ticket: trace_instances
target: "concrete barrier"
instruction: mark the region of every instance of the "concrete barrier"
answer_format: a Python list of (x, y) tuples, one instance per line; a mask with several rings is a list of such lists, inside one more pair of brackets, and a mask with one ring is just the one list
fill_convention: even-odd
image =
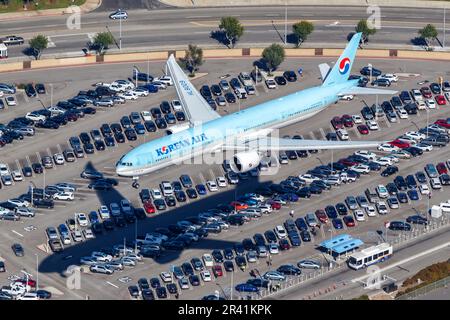
[[(103, 56), (89, 56), (66, 58), (58, 58), (38, 60), (30, 60), (19, 62), (13, 62), (9, 63), (5, 61), (0, 64), (0, 72), (9, 72), (36, 69), (59, 67), (67, 67), (79, 65), (84, 65), (106, 63), (114, 63), (153, 60), (164, 60), (168, 58), (169, 53), (175, 53), (177, 58), (185, 57), (185, 50), (171, 50), (169, 51), (150, 52), (115, 54), (107, 54)], [(370, 58), (388, 58), (438, 60), (445, 60), (450, 61), (450, 52), (437, 52), (379, 49), (366, 49), (357, 51), (357, 57)], [(264, 48), (237, 48), (235, 49), (204, 49), (203, 54), (204, 58), (228, 58), (251, 57), (256, 58), (261, 57)], [(285, 48), (286, 57), (315, 57), (313, 56), (336, 57), (341, 55), (343, 49), (320, 48)]]

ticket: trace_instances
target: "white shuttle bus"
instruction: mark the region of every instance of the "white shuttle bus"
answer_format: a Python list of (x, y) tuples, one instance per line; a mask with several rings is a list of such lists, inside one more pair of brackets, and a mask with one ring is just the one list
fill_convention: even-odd
[(355, 270), (361, 269), (373, 264), (384, 261), (391, 257), (393, 253), (393, 247), (388, 243), (381, 243), (381, 244), (367, 248), (355, 253), (350, 256), (347, 262), (349, 267)]

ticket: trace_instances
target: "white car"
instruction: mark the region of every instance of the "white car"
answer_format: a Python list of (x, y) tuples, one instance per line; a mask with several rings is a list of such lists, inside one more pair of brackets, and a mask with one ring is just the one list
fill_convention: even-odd
[(161, 278), (164, 283), (171, 283), (173, 281), (172, 274), (168, 272), (164, 271), (166, 272), (161, 272), (160, 275)]
[(276, 89), (277, 87), (276, 82), (272, 79), (267, 79), (265, 82), (267, 87), (270, 89)]
[(310, 174), (301, 174), (303, 175), (299, 175), (299, 178), (303, 180), (307, 183), (310, 183), (317, 180), (321, 180), (317, 177), (313, 176)]
[(182, 109), (182, 105), (180, 101), (178, 100), (172, 100), (172, 106), (175, 112), (176, 111), (182, 111), (183, 107)]
[(408, 113), (407, 112), (403, 107), (398, 107), (396, 111), (400, 119), (408, 119), (409, 117)]
[(430, 109), (434, 109), (436, 108), (436, 104), (434, 100), (432, 99), (427, 99), (426, 102), (427, 107)]
[(163, 76), (158, 78), (158, 77), (154, 79), (154, 82), (160, 82), (166, 85), (167, 86), (173, 86), (173, 81), (171, 77), (167, 75), (165, 75)]
[(370, 217), (376, 216), (376, 211), (374, 206), (370, 205), (368, 205), (365, 209), (367, 215)]
[(200, 273), (201, 275), (201, 277), (204, 282), (208, 282), (212, 281), (212, 279), (211, 274), (209, 270), (204, 270)]
[(74, 200), (74, 194), (71, 192), (58, 192), (53, 195), (53, 199), (58, 200), (70, 201)]
[(268, 246), (269, 252), (271, 255), (276, 254), (280, 253), (279, 252), (279, 248), (278, 244), (274, 243), (270, 243)]
[(388, 143), (384, 143), (380, 145), (379, 145), (377, 149), (380, 151), (390, 152), (395, 151), (401, 150), (400, 149), (400, 148), (396, 146), (392, 145)]
[(95, 259), (100, 262), (110, 262), (112, 260), (112, 256), (103, 252), (95, 251), (93, 253), (92, 251), (91, 257)]
[(352, 166), (351, 169), (359, 173), (366, 174), (370, 173), (370, 167), (367, 165), (361, 164), (357, 164), (359, 165)]
[(107, 206), (106, 205), (102, 205), (98, 211), (100, 216), (103, 220), (111, 218), (110, 217), (110, 212)]
[(94, 238), (94, 234), (91, 228), (87, 228), (83, 230), (84, 237), (87, 239), (92, 239)]
[(418, 141), (422, 140), (426, 138), (426, 135), (415, 131), (409, 131), (404, 134), (405, 137), (408, 137), (413, 139), (417, 141)]
[(366, 150), (360, 150), (353, 153), (356, 155), (361, 156), (369, 160), (372, 160), (376, 159), (377, 155), (373, 152)]
[(54, 115), (58, 115), (63, 114), (67, 111), (63, 109), (56, 106), (52, 106), (47, 109), (47, 110), (51, 112), (53, 116)]
[(227, 187), (227, 181), (224, 176), (220, 176), (216, 178), (216, 179), (218, 186), (222, 188)]
[(429, 144), (425, 143), (419, 143), (414, 147), (421, 149), (423, 151), (429, 152), (433, 150), (433, 146)]
[(9, 199), (7, 202), (16, 206), (21, 207), (30, 207), (30, 202), (26, 201), (27, 200), (15, 199)]
[(0, 163), (0, 174), (1, 176), (5, 175), (9, 175), (10, 173), (8, 165), (3, 163)]
[(363, 120), (361, 116), (359, 115), (352, 115), (352, 119), (355, 124), (362, 124), (363, 122)]
[(16, 100), (14, 96), (7, 96), (5, 99), (6, 102), (8, 106), (16, 106), (17, 104)]
[(379, 201), (376, 203), (376, 207), (379, 214), (387, 214), (388, 212), (388, 208), (385, 202), (383, 201)]
[(283, 239), (287, 238), (287, 233), (283, 226), (279, 225), (277, 225), (274, 229), (275, 234), (276, 234), (279, 239)]
[(79, 225), (83, 227), (86, 226), (88, 226), (89, 222), (88, 224), (88, 219), (85, 213), (76, 213), (77, 220)]
[(440, 207), (442, 211), (446, 213), (450, 213), (450, 203), (448, 202), (442, 202), (444, 203), (440, 203)]
[(426, 107), (426, 103), (422, 100), (418, 100), (417, 102), (416, 100), (416, 105), (419, 111), (420, 110), (425, 110), (427, 106)]
[(354, 96), (350, 94), (343, 94), (345, 95), (340, 95), (339, 98), (340, 100), (344, 100), (349, 101), (353, 100)]
[(417, 144), (417, 141), (416, 140), (409, 137), (403, 136), (403, 135), (397, 138), (397, 139), (401, 141), (406, 142), (413, 146)]
[[(34, 217), (35, 215), (35, 211), (34, 213), (33, 209), (26, 207), (16, 207), (15, 209), (15, 213), (21, 216), (28, 217)], [(0, 216), (2, 214), (1, 210), (0, 212)]]
[(43, 115), (39, 114), (35, 112), (28, 112), (25, 116), (26, 119), (36, 122), (45, 121), (46, 119), (47, 118)]
[(164, 196), (166, 196), (173, 195), (174, 191), (173, 192), (173, 188), (169, 181), (162, 181), (160, 184), (160, 188)]
[(137, 100), (138, 98), (138, 96), (134, 93), (131, 91), (130, 91), (117, 95), (120, 97), (125, 99), (126, 100)]
[(384, 74), (377, 77), (377, 79), (386, 79), (390, 81), (391, 82), (397, 82), (398, 80), (398, 76), (396, 74), (386, 73), (388, 74)]
[(205, 266), (206, 267), (213, 267), (214, 263), (214, 262), (213, 258), (211, 254), (205, 253), (204, 255), (203, 253), (202, 259)]
[(150, 112), (148, 111), (142, 111), (141, 114), (142, 119), (145, 121), (150, 121), (152, 120), (152, 116)]
[(347, 130), (343, 129), (338, 129), (336, 132), (338, 136), (340, 139), (340, 140), (344, 141), (349, 140), (349, 136)]
[(17, 296), (17, 300), (24, 300), (29, 301), (36, 300), (40, 300), (40, 299), (36, 292), (27, 292), (22, 295)]
[(365, 217), (363, 211), (359, 209), (358, 209), (354, 211), (354, 215), (356, 220), (359, 221), (365, 221)]
[(114, 273), (114, 270), (111, 269), (104, 265), (97, 264), (95, 265), (91, 265), (90, 267), (90, 271), (94, 273), (98, 273), (110, 275)]
[(136, 88), (129, 91), (139, 97), (145, 97), (149, 95), (149, 91), (145, 89), (141, 88)]
[(378, 185), (376, 189), (377, 193), (380, 198), (387, 198), (389, 197), (389, 193), (387, 189), (384, 185), (380, 184), (381, 185)]
[(208, 186), (209, 191), (214, 192), (218, 191), (218, 187), (215, 181), (213, 180), (209, 180), (206, 182), (207, 188)]
[(411, 92), (411, 94), (414, 100), (417, 101), (423, 100), (423, 97), (420, 91), (421, 90), (415, 89), (414, 88)]
[(430, 179), (431, 188), (434, 189), (441, 189), (442, 187), (440, 180), (437, 178), (434, 178)]
[(382, 158), (391, 159), (392, 162), (394, 163), (398, 163), (400, 161), (399, 158), (392, 154), (390, 154), (385, 156)]
[(158, 199), (162, 199), (162, 194), (160, 190), (158, 189), (152, 189), (150, 192), (153, 199), (154, 200)]
[(21, 172), (19, 171), (21, 170), (13, 170), (11, 174), (14, 181), (23, 181), (23, 176)]
[(65, 161), (63, 154), (59, 153), (57, 153), (53, 155), (54, 161), (56, 165), (63, 165)]
[(117, 80), (111, 83), (111, 85), (116, 85), (121, 86), (125, 88), (125, 90), (131, 90), (135, 88), (135, 84), (132, 82), (128, 80), (127, 80), (119, 79), (121, 80)]
[(420, 184), (419, 186), (419, 190), (422, 195), (428, 195), (430, 194), (430, 190), (427, 184)]
[(74, 230), (72, 233), (72, 235), (74, 242), (79, 242), (83, 241), (83, 239), (82, 232), (79, 230)]
[(367, 127), (368, 125), (369, 130), (379, 130), (379, 127), (377, 122), (373, 120), (367, 120), (366, 123)]

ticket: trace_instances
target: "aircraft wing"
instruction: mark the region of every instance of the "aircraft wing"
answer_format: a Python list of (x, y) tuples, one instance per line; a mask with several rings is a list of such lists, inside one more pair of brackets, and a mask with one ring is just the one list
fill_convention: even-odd
[(303, 140), (280, 138), (261, 138), (257, 139), (244, 141), (235, 145), (225, 145), (221, 148), (225, 150), (246, 151), (250, 150), (267, 151), (275, 151), (298, 150), (311, 150), (334, 149), (351, 149), (372, 148), (376, 148), (381, 144), (385, 143), (385, 141), (338, 141), (316, 140)]
[(354, 86), (339, 93), (339, 95), (389, 95), (393, 95), (397, 93), (399, 91), (394, 90), (378, 89), (374, 88), (370, 88)]
[(172, 77), (178, 96), (183, 107), (192, 126), (193, 126), (221, 117), (218, 113), (214, 111), (188, 79), (186, 75), (177, 62), (173, 54), (170, 56), (167, 62), (167, 66)]

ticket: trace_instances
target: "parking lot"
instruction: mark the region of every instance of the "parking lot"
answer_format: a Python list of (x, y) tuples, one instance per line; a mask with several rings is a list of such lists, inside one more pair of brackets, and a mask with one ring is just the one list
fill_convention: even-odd
[[(231, 201), (263, 184), (280, 181), (289, 176), (297, 176), (318, 165), (333, 162), (352, 153), (351, 151), (320, 152), (282, 165), (277, 175), (252, 178), (201, 197), (153, 215), (149, 218), (66, 248), (62, 253), (53, 255), (40, 250), (47, 241), (45, 233), (46, 227), (59, 225), (78, 212), (88, 213), (104, 204), (119, 202), (123, 198), (129, 199), (133, 206), (141, 207), (138, 191), (132, 188), (130, 179), (119, 178), (119, 185), (110, 192), (92, 191), (86, 188), (89, 182), (79, 176), (85, 168), (93, 168), (113, 178), (115, 161), (132, 147), (164, 134), (164, 130), (139, 136), (137, 141), (123, 143), (54, 168), (9, 186), (3, 186), (0, 200), (4, 201), (27, 191), (31, 180), (38, 188), (59, 182), (74, 183), (78, 188), (74, 202), (57, 201), (53, 210), (38, 209), (35, 218), (22, 218), (19, 222), (1, 221), (2, 234), (1, 255), (6, 261), (8, 272), (0, 275), (0, 283), (7, 283), (7, 276), (20, 273), (22, 266), (35, 275), (36, 252), (40, 261), (40, 283), (44, 286), (52, 286), (65, 293), (60, 298), (84, 298), (86, 294), (95, 299), (129, 299), (128, 287), (142, 277), (158, 277), (160, 272), (169, 270), (170, 265), (177, 265), (208, 252), (229, 247), (235, 242), (273, 228), (288, 219), (290, 210), (294, 210), (294, 219), (332, 204), (340, 203), (349, 195), (360, 195), (366, 188), (391, 182), (395, 176), (384, 178), (372, 171), (368, 177), (364, 175), (355, 183), (335, 187), (319, 196), (289, 204), (278, 211), (259, 219), (217, 234), (211, 234), (180, 253), (167, 253), (155, 261), (148, 259), (113, 275), (82, 274), (80, 290), (67, 290), (61, 273), (69, 265), (79, 263), (79, 259), (95, 250), (133, 240), (135, 236), (175, 222), (189, 216)], [(19, 168), (66, 149), (69, 138), (99, 127), (104, 123), (117, 122), (123, 115), (150, 109), (164, 100), (170, 101), (176, 98), (173, 88), (168, 89), (112, 108), (106, 108), (57, 130), (38, 129), (36, 135), (6, 146), (1, 151), (0, 162), (8, 164), (10, 168)], [(54, 101), (66, 99), (97, 82), (110, 82), (132, 72), (132, 64), (114, 64), (85, 68), (71, 68), (49, 73), (42, 71), (0, 75), (0, 82), (36, 82), (54, 83)], [(328, 223), (312, 239), (311, 243), (304, 243), (298, 248), (292, 248), (273, 256), (273, 265), (277, 266), (286, 263), (296, 263), (299, 259), (311, 257), (325, 261), (326, 257), (318, 252), (314, 246), (323, 240), (340, 233), (349, 233), (369, 244), (380, 240), (374, 231), (382, 229), (387, 216), (368, 217), (356, 227), (336, 230)], [(317, 64), (324, 61), (318, 59), (288, 59), (280, 68), (285, 70), (303, 68), (305, 74), (297, 81), (270, 91), (263, 83), (256, 86), (257, 94), (237, 103), (217, 108), (221, 115), (319, 84)], [(357, 97), (352, 101), (342, 101), (306, 121), (281, 129), (280, 136), (301, 134), (304, 138), (324, 139), (327, 133), (335, 131), (330, 122), (335, 115), (358, 114), (365, 104), (370, 105), (375, 102), (375, 97)], [(348, 130), (350, 139), (391, 140), (407, 131), (416, 130), (437, 119), (450, 117), (448, 104), (429, 111), (419, 110), (417, 115), (391, 123), (384, 119), (377, 122), (381, 129), (364, 136), (354, 127)], [(420, 75), (403, 77), (391, 87), (400, 91), (420, 87), (417, 82), (427, 79), (433, 82), (441, 75), (438, 62), (422, 62), (419, 67), (413, 60), (390, 61), (376, 60), (373, 65), (384, 71)], [(161, 180), (176, 181), (183, 174), (189, 174), (196, 185), (224, 175), (221, 165), (180, 165), (160, 171), (140, 179), (141, 188), (157, 188)], [(208, 74), (194, 81), (195, 86), (217, 83), (225, 70), (234, 78), (240, 71), (251, 71), (251, 60), (209, 60), (200, 69)], [(244, 273), (237, 269), (233, 278), (225, 272), (223, 277), (181, 292), (180, 298), (198, 299), (217, 290), (227, 291), (232, 281), (236, 284), (249, 278), (248, 271), (254, 266), (250, 265)], [(423, 169), (425, 164), (442, 162), (448, 159), (448, 147), (434, 149), (419, 157), (398, 162), (399, 174), (406, 175)], [(5, 123), (14, 118), (39, 108), (40, 102), (18, 93), (18, 106), (0, 110), (0, 122)], [(398, 220), (414, 214), (414, 209), (424, 213), (428, 205), (425, 196), (418, 201), (412, 201), (390, 212)], [(25, 257), (14, 257), (10, 248), (13, 242), (20, 242), (25, 248)], [(434, 204), (448, 199), (448, 190), (435, 191), (430, 202)], [(265, 260), (260, 258), (254, 265), (262, 273), (270, 269)], [(162, 63), (150, 63), (150, 74), (160, 75)], [(354, 67), (354, 73), (367, 62), (360, 58)], [(48, 92), (43, 100), (46, 105), (50, 104)], [(144, 71), (147, 65), (137, 65)], [(32, 224), (36, 229), (28, 228)]]

